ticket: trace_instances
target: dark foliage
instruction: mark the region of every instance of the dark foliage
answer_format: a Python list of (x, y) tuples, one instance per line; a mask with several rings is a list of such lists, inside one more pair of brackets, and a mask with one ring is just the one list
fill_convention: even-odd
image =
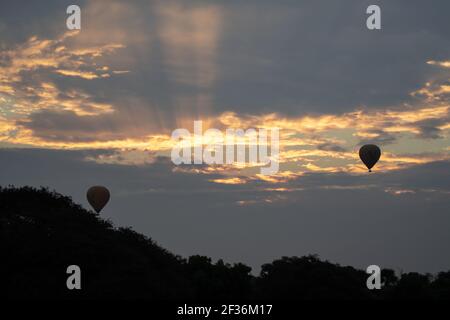
[[(209, 257), (191, 256), (186, 260), (163, 249), (150, 239), (127, 228), (116, 228), (109, 222), (73, 203), (71, 199), (46, 189), (22, 188), (0, 188), (0, 271), (2, 275), (1, 296), (14, 299), (23, 298), (93, 299), (98, 298), (152, 299), (157, 300), (238, 300), (353, 299), (450, 299), (450, 272), (439, 273), (434, 279), (429, 275), (407, 273), (398, 278), (392, 270), (382, 270), (383, 290), (369, 291), (366, 287), (367, 274), (363, 271), (330, 263), (313, 256), (282, 258), (262, 266), (260, 277), (252, 277), (250, 267), (240, 263), (232, 265), (220, 261), (213, 263)], [(66, 267), (73, 264), (80, 265), (82, 272), (82, 290), (67, 290), (66, 285)]]
[(257, 288), (256, 293), (263, 299), (271, 298), (286, 299), (367, 299), (371, 297), (366, 285), (367, 274), (363, 271), (357, 270), (351, 267), (344, 267), (319, 260), (316, 256), (299, 257), (284, 257), (271, 263), (262, 266), (261, 274), (257, 282)]

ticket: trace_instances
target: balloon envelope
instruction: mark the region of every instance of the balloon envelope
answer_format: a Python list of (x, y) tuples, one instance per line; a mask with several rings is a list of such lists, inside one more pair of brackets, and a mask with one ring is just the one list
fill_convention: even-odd
[(110, 194), (108, 189), (106, 187), (100, 186), (92, 186), (87, 192), (87, 199), (89, 203), (98, 214), (105, 206), (108, 202), (110, 198)]
[(379, 147), (373, 144), (369, 144), (362, 146), (359, 151), (359, 154), (360, 158), (369, 170), (369, 172), (371, 172), (371, 168), (377, 163), (380, 158), (381, 154), (381, 151)]

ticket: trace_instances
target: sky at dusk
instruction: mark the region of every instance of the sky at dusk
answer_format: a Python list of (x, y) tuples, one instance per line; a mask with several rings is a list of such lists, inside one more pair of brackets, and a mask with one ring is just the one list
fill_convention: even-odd
[[(0, 1), (0, 186), (45, 186), (72, 197), (87, 208), (86, 189), (93, 185), (106, 185), (111, 192), (111, 201), (100, 215), (118, 226), (128, 226), (149, 236), (170, 251), (182, 255), (202, 254), (232, 262), (244, 262), (258, 270), (259, 266), (281, 256), (316, 254), (330, 261), (362, 267), (375, 264), (397, 270), (431, 272), (447, 269), (450, 265), (450, 29), (449, 1), (280, 1), (252, 0), (76, 1), (81, 8), (81, 31), (66, 30), (66, 9), (73, 1)], [(280, 128), (280, 171), (272, 176), (261, 176), (258, 165), (175, 165), (169, 156), (175, 143), (170, 136), (177, 127), (193, 131), (193, 121), (202, 119), (204, 128)], [(382, 157), (370, 175), (358, 156), (360, 146), (374, 142), (382, 149)], [(382, 29), (374, 31), (366, 29), (366, 7), (378, 3), (382, 13)]]

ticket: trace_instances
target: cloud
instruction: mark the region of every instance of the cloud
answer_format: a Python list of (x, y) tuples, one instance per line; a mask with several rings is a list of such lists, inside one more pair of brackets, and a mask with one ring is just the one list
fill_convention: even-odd
[(168, 2), (157, 2), (156, 11), (159, 21), (160, 19), (158, 34), (163, 44), (163, 50), (165, 51), (164, 62), (172, 75), (174, 81), (200, 87), (209, 87), (213, 84), (217, 72), (215, 62), (220, 34), (222, 16), (219, 5), (212, 4), (199, 6), (193, 6), (170, 1)]
[(441, 119), (432, 119), (420, 121), (417, 124), (420, 131), (420, 137), (422, 137), (425, 139), (438, 139), (443, 138), (443, 134), (444, 130), (440, 128), (443, 127), (447, 126), (450, 122), (450, 115)]
[[(450, 48), (446, 33), (448, 22), (443, 9), (447, 4), (430, 6), (383, 3), (383, 21), (391, 27), (383, 29), (383, 36), (368, 32), (360, 20), (365, 4), (356, 1), (349, 4), (299, 3), (277, 4), (266, 1), (243, 3), (220, 1), (214, 3), (167, 1), (125, 3), (111, 0), (106, 7), (102, 1), (87, 1), (82, 13), (87, 17), (82, 32), (56, 32), (53, 27), (21, 30), (16, 37), (8, 36), (0, 48), (0, 141), (3, 146), (19, 146), (73, 149), (108, 149), (107, 153), (89, 156), (90, 161), (107, 164), (144, 166), (153, 163), (158, 156), (167, 156), (174, 144), (170, 137), (172, 130), (180, 127), (191, 129), (193, 119), (203, 119), (206, 128), (280, 128), (281, 172), (271, 177), (258, 177), (254, 166), (175, 167), (173, 171), (214, 175), (223, 173), (226, 177), (210, 178), (209, 182), (232, 182), (236, 185), (248, 184), (251, 176), (257, 181), (276, 183), (293, 179), (309, 172), (362, 174), (366, 169), (358, 160), (357, 150), (361, 144), (376, 143), (382, 147), (383, 153), (376, 169), (382, 172), (448, 159), (449, 119), (449, 82), (448, 59)], [(405, 30), (402, 20), (407, 14), (424, 16), (416, 24)]]
[(371, 3), (367, 1), (349, 1), (344, 4), (321, 1), (280, 4), (267, 1), (242, 4), (231, 2), (227, 12), (227, 27), (224, 35), (225, 43), (222, 47), (235, 49), (224, 52), (223, 62), (228, 65), (222, 75), (217, 96), (220, 107), (231, 106), (231, 111), (255, 114), (270, 113), (276, 105), (276, 110), (289, 116), (313, 112), (321, 113), (346, 112), (363, 105), (369, 108), (381, 108), (406, 102), (413, 104), (416, 100), (409, 95), (425, 82), (434, 70), (424, 63), (432, 58), (439, 61), (448, 59), (450, 43), (446, 34), (449, 24), (442, 10), (448, 9), (448, 3), (441, 1), (428, 7), (419, 1), (410, 2), (402, 1), (395, 2), (379, 1), (382, 10), (384, 27), (380, 33), (370, 32), (365, 26), (365, 10)]
[[(207, 119), (206, 123), (224, 130), (229, 126), (233, 128), (271, 128), (276, 127), (280, 129), (280, 162), (286, 165), (282, 170), (291, 170), (293, 164), (298, 172), (323, 170), (364, 172), (365, 168), (361, 165), (357, 153), (357, 146), (368, 143), (375, 143), (383, 146), (405, 144), (409, 141), (419, 141), (423, 139), (445, 138), (448, 133), (448, 106), (425, 107), (421, 108), (407, 108), (372, 112), (360, 110), (343, 115), (312, 115), (296, 118), (284, 118), (275, 114), (259, 116), (242, 116), (230, 113), (226, 113), (216, 118)], [(27, 119), (15, 121), (15, 126), (5, 127), (11, 134), (3, 137), (4, 141), (40, 146), (44, 145), (56, 148), (110, 148), (114, 149), (143, 151), (143, 156), (135, 159), (144, 159), (147, 151), (157, 152), (163, 155), (168, 155), (177, 142), (170, 138), (170, 132), (154, 130), (159, 124), (152, 122), (152, 113), (134, 106), (126, 111), (122, 109), (109, 114), (80, 116), (70, 111), (55, 112), (50, 110), (44, 110), (31, 114)], [(449, 153), (441, 148), (435, 150), (432, 155), (421, 152), (421, 148), (413, 145), (407, 154), (395, 151), (395, 147), (383, 151), (382, 159), (377, 166), (377, 170), (392, 170), (402, 166), (449, 158)], [(142, 117), (129, 117), (130, 112), (134, 109)], [(210, 170), (230, 170), (229, 167), (216, 166)], [(241, 167), (244, 171), (256, 164)], [(341, 136), (346, 138), (335, 138)]]
[(450, 68), (450, 61), (439, 61), (429, 60), (431, 61), (427, 61), (427, 64), (438, 66), (446, 68)]
[(241, 184), (245, 183), (245, 180), (241, 178), (235, 177), (233, 178), (216, 179), (210, 180), (213, 182), (221, 184), (231, 184), (229, 185)]
[(98, 101), (94, 97), (79, 89), (62, 90), (58, 87), (57, 82), (53, 75), (58, 74), (71, 77), (77, 77), (90, 80), (112, 75), (106, 66), (102, 67), (97, 66), (95, 60), (104, 55), (109, 54), (122, 47), (118, 44), (112, 44), (83, 48), (68, 48), (68, 42), (79, 33), (77, 32), (67, 32), (54, 40), (40, 39), (35, 36), (31, 37), (26, 42), (8, 50), (1, 51), (0, 56), (0, 93), (5, 101), (2, 109), (6, 106), (8, 110), (7, 117), (13, 119), (24, 118), (35, 112), (44, 109), (58, 111), (71, 111), (81, 116), (86, 115), (95, 115), (113, 112), (113, 107), (109, 104)]
[[(379, 2), (383, 12), (383, 23), (387, 26), (379, 33), (370, 32), (365, 26), (365, 11), (370, 1), (355, 1), (332, 4), (325, 1), (276, 3), (269, 1), (251, 1), (244, 3), (219, 0), (213, 3), (202, 1), (135, 1), (127, 3), (119, 1), (82, 1), (83, 19), (82, 32), (70, 41), (82, 48), (75, 53), (89, 52), (88, 48), (109, 44), (119, 44), (127, 46), (115, 51), (115, 56), (105, 55), (100, 60), (116, 65), (118, 71), (132, 71), (122, 75), (127, 80), (101, 78), (103, 73), (90, 70), (69, 70), (72, 86), (81, 75), (93, 79), (83, 88), (90, 94), (100, 89), (112, 100), (121, 94), (135, 95), (152, 107), (156, 107), (173, 116), (184, 116), (206, 112), (221, 114), (226, 111), (245, 114), (268, 114), (275, 110), (283, 115), (296, 116), (314, 112), (327, 114), (349, 112), (361, 106), (374, 109), (400, 105), (405, 102), (414, 104), (417, 98), (409, 94), (419, 89), (448, 58), (450, 51), (450, 44), (446, 35), (449, 25), (446, 14), (449, 3), (441, 0), (429, 7), (418, 1)], [(59, 5), (45, 1), (39, 6), (32, 4), (4, 4), (1, 11), (3, 21), (10, 22), (11, 12), (20, 12), (16, 19), (27, 21), (22, 28), (11, 29), (4, 26), (2, 35), (7, 49), (36, 33), (39, 39), (55, 39), (65, 26), (53, 18), (61, 10)], [(61, 72), (67, 73), (67, 69), (60, 68)], [(59, 86), (66, 85), (67, 78)]]

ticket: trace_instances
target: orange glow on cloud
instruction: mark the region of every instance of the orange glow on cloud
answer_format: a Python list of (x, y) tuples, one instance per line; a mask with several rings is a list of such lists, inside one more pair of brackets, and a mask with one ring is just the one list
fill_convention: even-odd
[[(164, 63), (176, 82), (191, 85), (206, 91), (193, 98), (177, 95), (174, 99), (180, 106), (193, 105), (199, 107), (194, 113), (176, 109), (174, 123), (180, 128), (186, 128), (192, 132), (193, 119), (203, 120), (203, 131), (212, 128), (267, 129), (280, 128), (280, 163), (287, 165), (282, 171), (272, 176), (252, 175), (257, 179), (272, 183), (283, 183), (300, 176), (305, 172), (323, 172), (328, 173), (345, 172), (358, 173), (366, 171), (357, 155), (358, 139), (375, 140), (387, 134), (397, 137), (407, 136), (412, 141), (421, 140), (421, 121), (441, 120), (436, 126), (448, 144), (450, 124), (450, 107), (446, 96), (450, 91), (450, 85), (431, 80), (422, 88), (410, 94), (425, 97), (421, 106), (397, 106), (380, 110), (367, 110), (359, 108), (343, 114), (333, 114), (286, 116), (275, 113), (256, 115), (244, 115), (228, 111), (217, 115), (211, 115), (212, 96), (208, 92), (217, 80), (218, 74), (216, 63), (219, 39), (222, 32), (222, 12), (219, 6), (214, 5), (198, 8), (192, 8), (185, 12), (182, 6), (161, 3), (156, 7), (162, 22), (158, 33), (164, 53)], [(137, 165), (151, 162), (154, 155), (168, 155), (176, 142), (171, 139), (170, 132), (176, 128), (164, 128), (154, 134), (130, 135), (129, 131), (118, 127), (111, 138), (103, 139), (102, 131), (93, 132), (94, 139), (90, 141), (70, 139), (51, 140), (43, 138), (24, 125), (32, 122), (31, 116), (41, 111), (63, 112), (74, 113), (74, 119), (83, 120), (87, 117), (100, 117), (117, 114), (118, 106), (111, 102), (99, 102), (91, 94), (78, 90), (61, 91), (56, 83), (48, 79), (36, 77), (36, 85), (29, 85), (23, 76), (41, 69), (55, 76), (95, 82), (102, 79), (128, 73), (128, 70), (112, 70), (111, 66), (98, 64), (98, 58), (116, 53), (124, 44), (112, 42), (101, 45), (81, 45), (78, 41), (72, 49), (69, 42), (78, 32), (68, 32), (53, 40), (41, 39), (34, 36), (24, 43), (0, 53), (8, 58), (9, 63), (0, 66), (0, 142), (10, 145), (60, 149), (112, 149), (125, 156), (111, 155), (88, 160), (104, 163), (120, 163), (130, 165)], [(381, 160), (376, 168), (381, 171), (394, 170), (406, 166), (450, 158), (448, 146), (444, 146), (436, 152), (422, 155), (420, 148), (408, 155), (393, 152), (383, 152)], [(248, 172), (259, 164), (252, 163), (243, 165), (217, 166), (194, 169), (206, 174), (218, 172), (236, 175)], [(220, 142), (221, 137), (210, 136), (201, 143), (195, 135), (184, 143), (190, 147)], [(225, 179), (210, 180), (222, 184), (243, 184), (248, 182), (245, 178), (232, 176)], [(450, 61), (427, 61), (431, 65), (445, 69), (450, 67)], [(67, 137), (76, 136), (78, 131), (67, 129)], [(53, 132), (48, 128), (50, 137)]]
[(246, 182), (247, 181), (241, 178), (235, 177), (233, 178), (216, 179), (210, 180), (213, 182), (221, 184), (227, 184), (232, 185), (241, 184), (245, 184)]

